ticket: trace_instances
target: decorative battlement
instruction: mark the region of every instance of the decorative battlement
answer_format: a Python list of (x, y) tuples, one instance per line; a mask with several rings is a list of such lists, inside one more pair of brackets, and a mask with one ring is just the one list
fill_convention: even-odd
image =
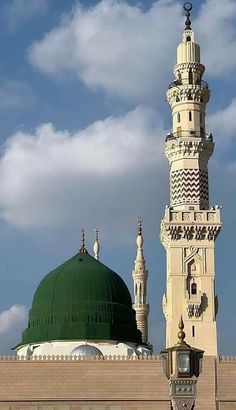
[(218, 361), (221, 362), (235, 362), (236, 360), (236, 356), (222, 355), (223, 356), (218, 356)]
[(160, 355), (153, 355), (147, 356), (149, 355), (139, 356), (126, 356), (122, 355), (122, 356), (117, 355), (101, 356), (75, 356), (63, 355), (31, 356), (10, 356), (0, 356), (0, 362), (3, 361), (58, 361), (63, 362), (67, 361), (71, 362), (76, 361), (129, 361), (161, 361)]

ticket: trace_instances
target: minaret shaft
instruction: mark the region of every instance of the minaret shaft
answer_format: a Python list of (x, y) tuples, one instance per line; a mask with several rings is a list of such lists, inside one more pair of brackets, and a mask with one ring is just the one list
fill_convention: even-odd
[(171, 83), (167, 92), (167, 99), (172, 109), (173, 131), (167, 135), (165, 147), (165, 154), (170, 164), (170, 207), (167, 207), (161, 226), (161, 242), (166, 247), (167, 277), (166, 294), (163, 298), (163, 309), (166, 319), (166, 344), (168, 348), (175, 344), (176, 330), (176, 324), (182, 314), (185, 323), (186, 333), (186, 340), (190, 345), (204, 350), (206, 355), (217, 355), (216, 317), (217, 311), (217, 299), (215, 295), (215, 277), (214, 256), (215, 240), (220, 230), (221, 224), (219, 207), (209, 208), (208, 163), (214, 149), (212, 134), (206, 134), (205, 127), (205, 109), (210, 97), (210, 93), (207, 83), (202, 80), (205, 68), (200, 61), (200, 48), (194, 39), (194, 32), (190, 29), (185, 29), (183, 38), (177, 50), (177, 63), (174, 67), (175, 82)]

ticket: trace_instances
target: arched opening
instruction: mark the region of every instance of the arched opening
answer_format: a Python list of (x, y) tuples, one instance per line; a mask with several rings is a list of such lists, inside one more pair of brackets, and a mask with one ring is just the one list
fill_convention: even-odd
[(189, 111), (189, 121), (192, 121), (192, 113), (193, 112)]
[(193, 73), (191, 68), (189, 71), (189, 84), (193, 84)]
[(181, 119), (180, 113), (177, 113), (177, 121), (178, 123), (182, 120)]
[(197, 295), (197, 285), (194, 281), (191, 285), (191, 295)]
[(190, 299), (193, 295), (193, 297), (197, 295), (197, 283), (195, 282), (195, 278), (198, 272), (196, 261), (197, 260), (193, 259), (188, 263), (187, 268), (187, 275), (188, 273), (186, 280), (186, 288), (188, 292)]
[(191, 37), (189, 36), (187, 36), (186, 40), (187, 42), (191, 41)]
[(139, 304), (142, 304), (142, 285), (140, 282), (139, 289)]

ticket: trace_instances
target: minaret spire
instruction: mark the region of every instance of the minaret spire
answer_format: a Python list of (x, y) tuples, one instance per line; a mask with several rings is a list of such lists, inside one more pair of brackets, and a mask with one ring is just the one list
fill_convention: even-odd
[(191, 23), (190, 16), (191, 16), (190, 12), (192, 9), (192, 4), (189, 2), (185, 2), (183, 6), (183, 10), (184, 9), (186, 13), (185, 30), (191, 30)]
[(177, 49), (177, 63), (173, 69), (175, 79), (169, 86), (167, 93), (167, 98), (172, 111), (172, 132), (167, 134), (165, 146), (165, 155), (169, 161), (170, 167), (170, 206), (166, 208), (164, 218), (161, 225), (161, 241), (166, 249), (167, 270), (166, 293), (163, 298), (163, 311), (166, 318), (166, 347), (174, 346), (176, 335), (175, 328), (181, 314), (184, 321), (187, 341), (192, 346), (204, 350), (207, 355), (217, 355), (217, 335), (216, 328), (217, 298), (215, 294), (215, 274), (214, 259), (215, 241), (220, 231), (221, 226), (220, 211), (219, 207), (210, 207), (209, 202), (208, 162), (214, 150), (213, 135), (206, 132), (205, 121), (206, 107), (210, 97), (210, 91), (208, 85), (203, 79), (205, 68), (201, 62), (200, 47), (196, 42), (194, 33), (191, 27), (190, 12), (192, 8), (192, 4), (188, 2), (183, 5), (186, 13), (185, 29), (183, 33), (182, 40)]
[(142, 225), (143, 219), (138, 217), (138, 233), (136, 242), (137, 244), (137, 252), (134, 269), (132, 273), (134, 285), (134, 302), (133, 307), (136, 312), (136, 317), (137, 325), (138, 329), (142, 332), (142, 342), (147, 345), (148, 341), (148, 323), (149, 305), (146, 301), (147, 291), (147, 284), (148, 272), (145, 266), (145, 261), (143, 253), (143, 240)]
[(98, 228), (95, 228), (94, 233), (95, 231), (95, 240), (93, 248), (94, 252), (94, 255), (95, 259), (99, 260), (100, 245), (99, 242), (99, 232)]

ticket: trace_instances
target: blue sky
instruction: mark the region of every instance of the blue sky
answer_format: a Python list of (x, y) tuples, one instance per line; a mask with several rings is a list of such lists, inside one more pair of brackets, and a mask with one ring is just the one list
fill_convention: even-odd
[[(175, 63), (177, 45), (181, 39), (184, 23), (180, 1), (132, 1), (2, 0), (0, 6), (1, 39), (0, 86), (0, 140), (1, 144), (0, 177), (0, 353), (5, 353), (19, 341), (34, 292), (41, 278), (52, 269), (75, 253), (80, 245), (80, 228), (86, 228), (88, 250), (92, 249), (94, 227), (99, 226), (101, 239), (101, 261), (120, 273), (132, 291), (131, 273), (136, 251), (136, 218), (141, 215), (144, 219), (145, 257), (149, 271), (150, 337), (158, 352), (164, 345), (164, 320), (161, 307), (162, 295), (165, 291), (165, 253), (159, 241), (159, 227), (164, 208), (169, 201), (168, 164), (162, 153), (166, 134), (171, 128), (171, 115), (165, 96), (168, 85), (173, 79), (172, 67)], [(217, 292), (219, 299), (218, 327), (219, 331), (219, 351), (223, 354), (235, 354), (236, 330), (234, 296), (236, 285), (234, 270), (236, 188), (235, 184), (236, 170), (235, 146), (236, 118), (235, 80), (236, 4), (234, 0), (194, 0), (193, 27), (202, 52), (202, 60), (206, 67), (205, 79), (209, 82), (212, 92), (208, 110), (207, 130), (213, 132), (216, 143), (215, 153), (209, 164), (211, 203), (223, 205), (223, 228), (216, 245)]]

